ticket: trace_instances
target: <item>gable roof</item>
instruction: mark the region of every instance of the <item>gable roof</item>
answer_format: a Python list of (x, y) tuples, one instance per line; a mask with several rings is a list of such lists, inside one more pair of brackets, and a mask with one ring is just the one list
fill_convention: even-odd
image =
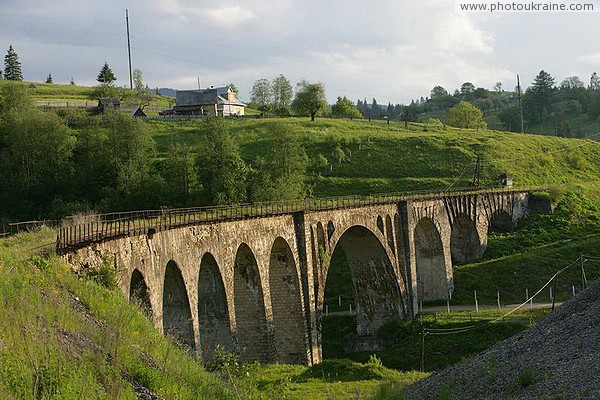
[(227, 94), (232, 93), (231, 88), (227, 86), (223, 87), (197, 90), (184, 90), (176, 92), (176, 103), (177, 107), (196, 106), (220, 104), (228, 104), (232, 105), (247, 106), (243, 103), (239, 102), (230, 102), (227, 98)]

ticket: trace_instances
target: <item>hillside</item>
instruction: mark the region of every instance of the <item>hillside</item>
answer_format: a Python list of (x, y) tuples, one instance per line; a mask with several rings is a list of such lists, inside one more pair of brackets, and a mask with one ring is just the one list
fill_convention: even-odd
[[(497, 176), (504, 172), (511, 174), (516, 185), (538, 185), (596, 181), (600, 179), (600, 144), (594, 141), (492, 131), (463, 130), (450, 128), (437, 131), (423, 131), (425, 126), (411, 125), (407, 131), (402, 124), (395, 122), (388, 125), (383, 121), (317, 119), (314, 123), (303, 119), (290, 118), (286, 119), (247, 119), (226, 121), (242, 147), (242, 157), (251, 164), (257, 156), (267, 156), (272, 139), (268, 134), (270, 127), (281, 122), (298, 137), (312, 163), (309, 179), (312, 185), (312, 195), (318, 197), (428, 189), (442, 189), (450, 185), (458, 187), (471, 185), (477, 156), (483, 157), (481, 184), (495, 184)], [(157, 144), (158, 154), (165, 158), (172, 144), (183, 143), (197, 149), (203, 145), (204, 139), (199, 121), (173, 122), (152, 121), (152, 135)], [(328, 165), (317, 164), (319, 154), (327, 159)]]
[(447, 398), (476, 399), (506, 399), (510, 398), (527, 399), (554, 398), (597, 398), (600, 394), (600, 378), (597, 367), (600, 363), (600, 281), (590, 288), (567, 302), (530, 329), (498, 344), (473, 358), (448, 368), (420, 381), (402, 393), (402, 399)]

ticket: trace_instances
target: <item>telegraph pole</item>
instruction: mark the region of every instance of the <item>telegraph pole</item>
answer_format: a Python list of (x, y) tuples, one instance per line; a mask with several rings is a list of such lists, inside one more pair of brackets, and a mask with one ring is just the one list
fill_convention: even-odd
[(133, 89), (132, 76), (132, 67), (131, 56), (130, 35), (129, 26), (128, 9), (126, 9), (126, 17), (127, 37), (128, 54), (129, 62), (129, 71), (130, 85), (130, 89)]
[(521, 133), (524, 133), (523, 111), (522, 104), (522, 95), (519, 76), (517, 73), (517, 82), (518, 100), (518, 104), (520, 116), (520, 123)]
[(481, 164), (481, 157), (478, 155), (477, 157), (473, 179), (472, 186), (477, 188), (480, 184)]

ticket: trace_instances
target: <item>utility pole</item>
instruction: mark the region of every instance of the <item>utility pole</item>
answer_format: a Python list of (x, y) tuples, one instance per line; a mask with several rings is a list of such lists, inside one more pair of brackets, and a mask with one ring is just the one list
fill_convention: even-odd
[(127, 38), (128, 51), (129, 65), (129, 71), (130, 85), (130, 89), (133, 89), (132, 74), (131, 50), (130, 41), (129, 21), (128, 14), (128, 9), (126, 9), (126, 18)]
[(472, 186), (477, 188), (480, 184), (481, 164), (481, 157), (478, 155), (477, 157), (473, 179)]
[(518, 104), (520, 116), (520, 121), (521, 133), (524, 133), (523, 109), (522, 106), (522, 95), (519, 76), (517, 73), (517, 82), (518, 100)]

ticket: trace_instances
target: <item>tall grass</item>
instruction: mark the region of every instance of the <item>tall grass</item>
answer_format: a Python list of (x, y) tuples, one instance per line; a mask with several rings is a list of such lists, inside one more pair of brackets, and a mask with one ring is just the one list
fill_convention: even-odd
[(38, 256), (36, 248), (40, 242), (51, 242), (55, 235), (50, 230), (37, 233), (24, 234), (0, 241), (0, 394), (4, 398), (113, 398), (133, 399), (137, 398), (132, 385), (125, 377), (135, 381), (166, 398), (233, 398), (233, 392), (226, 384), (204, 370), (199, 363), (156, 331), (139, 310), (129, 304), (121, 293), (115, 289), (110, 289), (92, 280), (77, 278), (60, 259), (52, 255)]

